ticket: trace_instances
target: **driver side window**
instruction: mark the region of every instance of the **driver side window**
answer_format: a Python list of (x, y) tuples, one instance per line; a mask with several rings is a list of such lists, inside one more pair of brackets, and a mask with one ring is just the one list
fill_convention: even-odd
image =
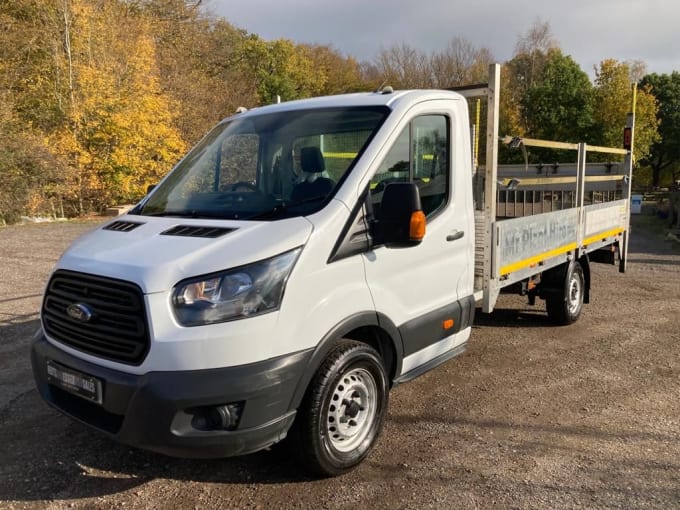
[(442, 115), (426, 115), (415, 118), (403, 130), (379, 167), (370, 184), (371, 198), (376, 212), (378, 209), (385, 187), (394, 182), (414, 182), (419, 189), (423, 211), (429, 217), (436, 213), (448, 200), (450, 192), (449, 188), (450, 134), (448, 118)]

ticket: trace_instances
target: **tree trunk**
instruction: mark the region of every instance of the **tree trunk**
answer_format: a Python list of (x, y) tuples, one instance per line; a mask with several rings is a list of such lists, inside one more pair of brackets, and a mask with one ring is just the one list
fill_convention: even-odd
[(652, 184), (653, 188), (655, 188), (659, 187), (661, 170), (661, 167), (657, 165), (652, 165)]

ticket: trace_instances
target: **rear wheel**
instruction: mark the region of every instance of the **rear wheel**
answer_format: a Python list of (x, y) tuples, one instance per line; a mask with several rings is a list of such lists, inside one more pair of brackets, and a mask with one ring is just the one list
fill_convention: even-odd
[(582, 309), (584, 298), (585, 280), (582, 265), (578, 262), (573, 262), (568, 268), (561, 288), (558, 287), (557, 291), (549, 294), (546, 298), (546, 308), (550, 320), (559, 325), (567, 325), (573, 323), (579, 318)]
[(388, 401), (387, 377), (380, 355), (369, 345), (350, 340), (342, 340), (331, 351), (314, 376), (297, 416), (292, 434), (296, 452), (305, 467), (315, 474), (323, 476), (336, 476), (352, 469), (366, 457), (378, 438), (385, 417)]

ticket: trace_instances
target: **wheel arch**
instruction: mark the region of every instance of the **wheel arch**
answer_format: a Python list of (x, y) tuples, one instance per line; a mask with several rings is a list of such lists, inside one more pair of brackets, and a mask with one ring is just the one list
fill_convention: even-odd
[(568, 271), (574, 262), (578, 262), (582, 267), (584, 278), (584, 302), (586, 305), (589, 301), (589, 295), (591, 283), (591, 274), (589, 258), (587, 254), (583, 254), (580, 258), (565, 262), (542, 273), (541, 278), (541, 290), (540, 297), (545, 298), (545, 295), (555, 289), (561, 289), (564, 283)]
[(390, 388), (401, 370), (403, 355), (403, 347), (399, 331), (389, 318), (381, 314), (371, 311), (356, 314), (342, 321), (329, 330), (313, 351), (303, 375), (298, 383), (289, 408), (293, 410), (299, 407), (315, 374), (335, 344), (340, 340), (344, 338), (363, 342), (373, 347), (381, 356), (384, 362)]
[[(590, 266), (587, 254), (584, 253), (581, 257), (567, 261), (544, 272), (541, 277), (539, 296), (546, 301), (546, 310), (549, 318), (554, 324), (562, 326), (571, 324), (577, 321), (581, 313), (582, 305), (588, 303), (591, 278)], [(577, 267), (580, 275), (580, 296), (575, 296), (571, 287), (571, 275), (575, 272)]]

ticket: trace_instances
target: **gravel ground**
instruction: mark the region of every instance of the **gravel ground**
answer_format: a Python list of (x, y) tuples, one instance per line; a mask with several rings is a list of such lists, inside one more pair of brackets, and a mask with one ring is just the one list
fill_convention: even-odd
[(503, 296), (492, 316), (478, 315), (467, 353), (392, 392), (389, 417), (378, 445), (366, 462), (344, 477), (313, 481), (301, 474), (282, 448), (234, 459), (203, 461), (174, 459), (121, 446), (46, 407), (33, 387), (28, 354), (30, 339), (37, 326), (41, 291), (55, 259), (77, 235), (96, 226), (92, 221), (0, 228), (0, 508), (325, 508), (514, 508), (680, 508), (680, 245), (666, 241), (651, 217), (637, 216), (634, 221), (628, 272), (621, 276), (613, 266), (594, 265), (591, 302), (576, 325), (555, 328), (547, 322), (541, 302), (530, 308), (520, 296)]

